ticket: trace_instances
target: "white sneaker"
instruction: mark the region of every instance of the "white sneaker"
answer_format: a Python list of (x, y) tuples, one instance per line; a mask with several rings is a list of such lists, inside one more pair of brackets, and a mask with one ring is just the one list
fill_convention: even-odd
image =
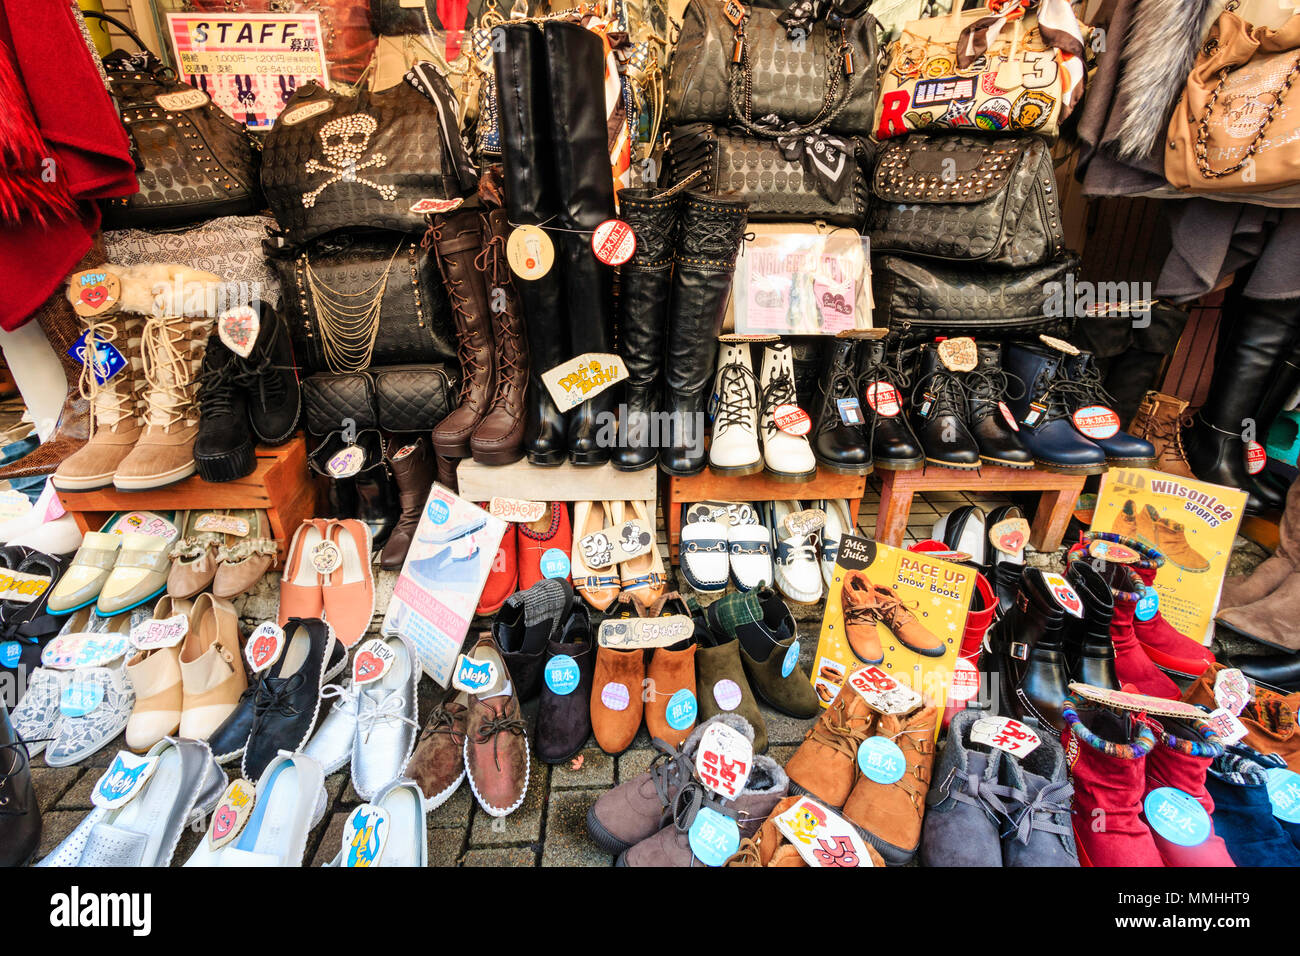
[(730, 527), (728, 535), (731, 575), (739, 590), (748, 591), (773, 583), (771, 529), (760, 523), (738, 523)]
[(811, 428), (811, 420), (805, 409), (803, 434), (794, 434), (779, 428), (776, 421), (779, 412), (783, 415), (798, 408), (790, 346), (785, 343), (765, 346), (761, 376), (761, 425), (763, 437), (763, 456), (765, 470), (779, 481), (803, 482), (813, 480), (816, 474), (816, 461), (806, 435)]
[(758, 382), (753, 372), (749, 344), (723, 342), (719, 351), (718, 367), (712, 390), (718, 404), (714, 411), (712, 439), (709, 454), (709, 467), (715, 473), (738, 476), (753, 474), (763, 470), (763, 456), (759, 449), (758, 432)]
[(821, 534), (821, 564), (822, 574), (828, 593), (833, 586), (835, 566), (841, 539), (844, 535), (851, 535), (855, 533), (855, 524), (850, 514), (848, 501), (844, 499), (828, 499), (822, 503), (826, 516), (826, 523)]
[(728, 578), (728, 527), (726, 523), (715, 521), (701, 521), (684, 525), (681, 532), (679, 550), (680, 568), (688, 583), (698, 592), (713, 593), (725, 590)]
[(775, 501), (770, 503), (768, 514), (776, 550), (774, 565), (776, 587), (792, 602), (812, 605), (821, 599), (823, 582), (817, 555), (818, 534), (814, 533), (796, 537), (790, 536), (783, 519), (789, 514), (802, 510), (799, 501)]

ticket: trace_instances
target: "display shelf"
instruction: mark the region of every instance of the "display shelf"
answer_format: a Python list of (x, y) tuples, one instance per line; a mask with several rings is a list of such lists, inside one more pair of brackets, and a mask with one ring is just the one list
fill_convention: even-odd
[(741, 477), (716, 475), (707, 470), (690, 477), (668, 476), (665, 505), (671, 560), (678, 563), (683, 504), (710, 500), (744, 502), (784, 500), (848, 499), (850, 514), (857, 516), (866, 485), (866, 476), (841, 475), (819, 468), (816, 477), (809, 482), (795, 483), (777, 481), (765, 473)]
[(905, 472), (879, 471), (882, 480), (880, 508), (873, 537), (876, 541), (894, 546), (902, 546), (914, 495), (919, 492), (944, 491), (991, 492), (1001, 494), (1029, 491), (1041, 491), (1040, 501), (1031, 526), (1030, 543), (1039, 552), (1050, 552), (1060, 547), (1076, 503), (1087, 477), (1056, 474), (1042, 471), (990, 466), (971, 471), (935, 467)]
[(552, 467), (534, 466), (525, 460), (502, 466), (483, 465), (470, 459), (460, 461), (457, 470), (458, 494), (466, 500), (487, 502), (493, 497), (505, 497), (544, 501), (565, 501), (642, 500), (651, 502), (657, 497), (657, 471), (653, 467), (631, 472), (618, 471), (608, 464), (599, 466), (577, 466), (567, 463)]
[(176, 484), (150, 491), (122, 492), (112, 488), (81, 492), (59, 492), (60, 500), (82, 531), (98, 530), (113, 512), (139, 510), (166, 511), (221, 509), (254, 509), (267, 511), (279, 558), (283, 562), (292, 535), (303, 520), (318, 515), (318, 485), (307, 470), (305, 440), (300, 432), (286, 444), (274, 447), (257, 446), (255, 471), (245, 477), (231, 482), (209, 483), (195, 475)]

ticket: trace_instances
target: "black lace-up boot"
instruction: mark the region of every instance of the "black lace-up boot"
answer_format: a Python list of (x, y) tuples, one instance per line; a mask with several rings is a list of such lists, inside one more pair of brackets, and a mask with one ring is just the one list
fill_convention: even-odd
[(301, 407), (301, 391), (296, 372), (291, 340), (287, 326), (282, 316), (267, 303), (259, 303), (259, 331), (252, 350), (247, 359), (240, 359), (243, 374), (241, 382), (248, 387), (247, 409), (251, 427), (261, 442), (274, 445), (287, 441), (295, 432)]
[[(1074, 385), (1065, 392), (1067, 404), (1073, 413), (1094, 414), (1110, 412), (1117, 427), (1120, 417), (1114, 411), (1114, 400), (1103, 387), (1100, 372), (1091, 352), (1080, 351), (1078, 355), (1066, 357), (1063, 364), (1064, 373)], [(1119, 430), (1104, 438), (1083, 433), (1099, 445), (1105, 453), (1108, 465), (1115, 467), (1148, 468), (1156, 463), (1156, 449), (1152, 444), (1125, 431)]]
[[(1012, 379), (1002, 368), (1000, 344), (981, 344), (977, 346), (978, 362), (976, 369), (967, 375), (965, 383), (969, 398), (969, 425), (978, 445), (981, 460), (992, 465), (1029, 469), (1033, 468), (1033, 456), (1018, 438), (1019, 429), (1005, 400), (1011, 391)], [(1023, 392), (1024, 384), (1016, 380), (1019, 392)]]
[(904, 414), (904, 394), (909, 382), (896, 360), (890, 363), (885, 339), (873, 339), (862, 344), (856, 389), (865, 421), (864, 428), (874, 467), (881, 470), (900, 471), (915, 470), (924, 467), (925, 459), (921, 445)]
[(921, 349), (919, 378), (912, 392), (913, 416), (927, 462), (953, 469), (977, 469), (980, 464), (980, 449), (966, 422), (967, 410), (967, 396), (961, 373), (952, 371), (944, 366), (934, 344), (925, 344)]
[(836, 339), (830, 345), (827, 364), (820, 385), (820, 400), (813, 443), (814, 454), (820, 466), (841, 474), (866, 475), (872, 472), (871, 446), (861, 424), (865, 421), (860, 408), (857, 393), (858, 343), (851, 339)]

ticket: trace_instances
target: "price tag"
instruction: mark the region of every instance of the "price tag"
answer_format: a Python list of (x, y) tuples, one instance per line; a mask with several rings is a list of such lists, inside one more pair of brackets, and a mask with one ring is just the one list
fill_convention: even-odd
[(103, 700), (103, 687), (98, 681), (88, 681), (84, 682), (74, 682), (63, 688), (60, 697), (59, 710), (66, 717), (74, 718), (84, 716), (94, 711)]
[(1088, 553), (1092, 556), (1106, 562), (1115, 564), (1128, 565), (1134, 564), (1141, 560), (1141, 555), (1125, 545), (1100, 539), (1096, 539), (1089, 544)]
[(1079, 349), (1067, 341), (1051, 336), (1044, 334), (1040, 334), (1039, 338), (1042, 343), (1055, 350), (1071, 356), (1078, 356), (1080, 353)]
[(210, 101), (208, 95), (201, 90), (195, 89), (189, 89), (176, 92), (160, 94), (155, 97), (155, 101), (159, 106), (168, 111), (183, 111), (199, 108), (207, 105)]
[(692, 726), (696, 720), (698, 709), (695, 696), (689, 689), (683, 688), (675, 692), (669, 699), (666, 710), (666, 721), (671, 729), (678, 730), (684, 730)]
[(489, 690), (495, 690), (501, 682), (502, 676), (492, 661), (481, 661), (464, 654), (460, 654), (453, 672), (453, 686), (457, 689), (476, 695), (480, 695)]
[(0, 600), (26, 604), (36, 600), (48, 590), (51, 584), (50, 577), (20, 571), (0, 570)]
[(561, 412), (566, 412), (627, 378), (628, 374), (623, 359), (616, 354), (591, 352), (580, 355), (542, 373), (541, 378)]
[(1219, 737), (1226, 747), (1238, 742), (1245, 737), (1248, 731), (1246, 727), (1234, 714), (1223, 708), (1217, 708), (1206, 717), (1215, 735)]
[(978, 363), (978, 353), (974, 339), (967, 337), (946, 338), (938, 344), (936, 350), (941, 363), (950, 371), (959, 372), (969, 372), (974, 370)]
[(1247, 678), (1241, 670), (1233, 668), (1224, 668), (1216, 676), (1213, 691), (1217, 705), (1235, 715), (1239, 715), (1247, 704), (1254, 700), (1254, 692)]
[(1152, 620), (1159, 612), (1159, 596), (1154, 586), (1146, 586), (1142, 597), (1136, 602), (1135, 616), (1138, 620), (1144, 622)]
[(366, 455), (364, 449), (357, 445), (353, 444), (344, 447), (329, 458), (326, 464), (326, 470), (333, 478), (342, 479), (354, 476), (361, 470), (365, 463)]
[(864, 423), (860, 402), (857, 397), (836, 399), (837, 410), (843, 424), (851, 426)]
[(379, 681), (390, 671), (396, 656), (394, 649), (382, 638), (371, 638), (363, 643), (358, 649), (353, 660), (353, 683), (355, 688)]
[(1266, 448), (1258, 442), (1252, 441), (1245, 444), (1245, 455), (1247, 472), (1252, 475), (1258, 474), (1264, 470), (1267, 460)]
[(1037, 733), (1018, 721), (1007, 717), (991, 716), (981, 718), (972, 725), (970, 736), (972, 742), (979, 743), (1021, 757), (1028, 755), (1042, 743)]
[(241, 831), (251, 812), (255, 801), (256, 787), (252, 782), (242, 778), (237, 778), (229, 784), (219, 799), (211, 820), (207, 836), (209, 848), (214, 851), (231, 842)]
[(229, 309), (219, 315), (217, 326), (219, 340), (231, 351), (243, 358), (248, 358), (252, 351), (260, 330), (260, 312), (249, 304)]
[(251, 529), (249, 521), (234, 515), (220, 514), (209, 512), (200, 516), (194, 525), (195, 531), (226, 534), (238, 537), (244, 537), (248, 535)]
[(85, 317), (103, 314), (114, 310), (120, 300), (121, 284), (118, 276), (104, 269), (97, 269), (79, 272), (72, 275), (68, 281), (73, 310), (78, 316)]
[(92, 792), (92, 803), (101, 809), (112, 810), (124, 805), (140, 793), (158, 765), (158, 757), (141, 756), (125, 751), (119, 751), (110, 767), (99, 779)]
[(854, 827), (821, 803), (808, 797), (802, 797), (776, 818), (774, 822), (810, 867), (848, 868), (873, 866), (869, 851)]
[(954, 671), (948, 687), (947, 699), (949, 703), (955, 703), (964, 702), (972, 699), (978, 694), (980, 681), (978, 668), (970, 661), (965, 659), (959, 659), (954, 666)]
[(614, 526), (584, 536), (579, 542), (584, 561), (593, 569), (602, 569), (637, 557), (650, 551), (654, 543), (653, 531), (637, 520), (629, 520), (618, 526)]
[(1300, 824), (1300, 776), (1286, 768), (1274, 767), (1266, 770), (1266, 785), (1274, 816), (1289, 823)]
[(694, 621), (686, 615), (668, 615), (656, 618), (611, 619), (601, 622), (598, 634), (598, 645), (624, 650), (670, 646), (694, 635)]
[[(409, 212), (416, 215), (435, 215), (448, 213), (460, 207), (465, 200), (461, 197), (456, 197), (448, 199), (439, 199), (427, 197), (418, 200), (409, 207)], [(416, 0), (414, 6), (423, 7), (425, 0)], [(402, 6), (413, 5), (403, 0)]]
[(629, 224), (617, 219), (610, 219), (601, 223), (593, 232), (591, 239), (592, 252), (600, 262), (610, 266), (619, 266), (627, 262), (634, 255), (637, 244), (635, 234)]
[(1081, 600), (1076, 592), (1060, 574), (1046, 573), (1043, 577), (1054, 600), (1070, 614), (1082, 620), (1083, 614), (1083, 608)]
[(354, 809), (345, 822), (342, 836), (343, 868), (360, 868), (378, 866), (389, 836), (390, 825), (387, 813), (382, 807), (368, 803), (363, 803)]
[(804, 436), (810, 432), (812, 425), (810, 416), (796, 404), (786, 403), (777, 406), (773, 413), (775, 423), (781, 431), (796, 436)]
[(795, 639), (787, 649), (783, 658), (781, 672), (783, 678), (788, 678), (793, 672), (797, 666), (799, 661), (801, 647), (798, 639)]
[(123, 516), (115, 523), (110, 533), (121, 534), (129, 532), (167, 538), (173, 538), (178, 534), (178, 530), (173, 523), (154, 513), (141, 511), (142, 512), (131, 512)]
[(544, 552), (539, 562), (539, 567), (544, 578), (569, 578), (571, 568), (568, 554), (564, 551), (557, 548), (551, 548)]
[(989, 530), (989, 540), (993, 547), (1000, 552), (1017, 557), (1021, 555), (1028, 540), (1030, 529), (1029, 523), (1024, 517), (1019, 518), (1008, 518), (993, 525)]
[(796, 538), (805, 537), (823, 528), (826, 523), (826, 512), (821, 509), (807, 509), (787, 514), (782, 520), (789, 537)]
[(738, 825), (734, 819), (711, 807), (703, 806), (698, 811), (688, 831), (688, 841), (694, 856), (707, 866), (716, 867), (722, 866), (739, 848), (740, 838)]
[(188, 617), (182, 613), (162, 620), (148, 620), (134, 626), (130, 632), (130, 639), (133, 646), (139, 650), (145, 651), (176, 646), (184, 639), (188, 632)]
[(549, 506), (547, 502), (503, 497), (493, 497), (489, 504), (489, 513), (493, 516), (509, 522), (518, 523), (531, 523), (539, 520), (547, 513)]
[(853, 671), (848, 678), (848, 683), (870, 707), (883, 714), (903, 714), (915, 710), (922, 702), (922, 697), (912, 689), (900, 683), (878, 666), (873, 665)]
[(267, 670), (279, 660), (285, 645), (285, 633), (275, 622), (267, 621), (258, 625), (251, 634), (245, 647), (245, 655), (252, 673), (257, 674)]
[(578, 688), (580, 681), (580, 670), (577, 662), (571, 655), (559, 654), (549, 659), (544, 670), (544, 679), (547, 686), (556, 696), (567, 696)]
[(704, 786), (726, 799), (733, 800), (742, 792), (751, 772), (753, 763), (753, 751), (751, 742), (740, 732), (722, 722), (713, 722), (705, 728), (697, 749), (695, 764), (696, 776)]
[(906, 770), (906, 760), (901, 750), (893, 740), (882, 736), (873, 736), (862, 741), (857, 751), (857, 762), (862, 773), (869, 779), (879, 784), (888, 785), (895, 783), (902, 778)]
[(92, 370), (98, 384), (102, 386), (127, 366), (126, 357), (113, 343), (96, 338), (93, 356), (87, 345), (87, 340), (90, 334), (88, 330), (81, 334), (67, 353), (82, 364), (93, 363)]
[(1014, 415), (1004, 401), (998, 401), (998, 407), (999, 411), (1007, 425), (1014, 431), (1019, 432), (1019, 424), (1016, 420)]
[(280, 114), (278, 122), (287, 126), (293, 126), (313, 117), (319, 115), (332, 109), (334, 104), (333, 100), (323, 99), (311, 102)]
[(1186, 847), (1198, 846), (1207, 840), (1211, 831), (1211, 822), (1208, 814), (1198, 801), (1183, 791), (1172, 787), (1159, 787), (1149, 793), (1143, 803), (1143, 810), (1149, 825), (1161, 837), (1176, 845)]
[(553, 266), (555, 257), (554, 246), (549, 236), (539, 227), (532, 225), (522, 225), (514, 229), (509, 235), (506, 248), (507, 262), (511, 270), (523, 280), (536, 280), (547, 274)]
[(1104, 440), (1114, 436), (1120, 429), (1120, 421), (1116, 412), (1108, 407), (1100, 405), (1090, 405), (1079, 409), (1073, 413), (1072, 418), (1075, 428), (1086, 437), (1098, 440)]
[(864, 392), (868, 405), (879, 415), (883, 417), (895, 417), (901, 413), (902, 407), (902, 401), (900, 393), (894, 385), (887, 381), (876, 381), (869, 384)]

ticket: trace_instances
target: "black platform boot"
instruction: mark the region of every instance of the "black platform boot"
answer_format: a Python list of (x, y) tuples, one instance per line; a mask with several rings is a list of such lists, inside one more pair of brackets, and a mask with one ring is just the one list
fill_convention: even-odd
[(1246, 513), (1259, 513), (1268, 509), (1270, 503), (1255, 492), (1255, 483), (1246, 468), (1243, 432), (1252, 420), (1256, 426), (1256, 440), (1263, 442), (1263, 423), (1259, 421), (1260, 401), (1274, 375), (1279, 356), (1285, 355), (1300, 323), (1300, 300), (1257, 300), (1231, 294), (1225, 304), (1209, 394), (1182, 437), (1190, 468), (1199, 479), (1248, 491)]
[(619, 196), (621, 218), (631, 226), (636, 237), (635, 254), (620, 268), (619, 327), (620, 352), (629, 371), (625, 396), (626, 421), (620, 430), (622, 441), (611, 457), (615, 469), (633, 472), (653, 465), (659, 455), (651, 435), (661, 403), (662, 377), (675, 236), (680, 203), (679, 193), (663, 198), (650, 189), (622, 189)]
[(980, 449), (966, 423), (967, 397), (961, 374), (944, 366), (934, 345), (928, 343), (921, 348), (919, 377), (912, 391), (912, 406), (913, 420), (928, 463), (955, 469), (977, 469), (980, 465)]
[(707, 455), (704, 442), (708, 394), (715, 370), (720, 332), (736, 263), (747, 222), (748, 203), (741, 200), (687, 193), (683, 201), (675, 250), (667, 350), (665, 362), (665, 408), (670, 426), (669, 446), (660, 454), (659, 469), (669, 474), (683, 476), (699, 473), (706, 465)]
[(1082, 604), (1082, 617), (1068, 616), (1066, 620), (1066, 650), (1067, 670), (1071, 680), (1095, 686), (1116, 689), (1120, 688), (1115, 669), (1115, 655), (1110, 629), (1114, 608), (1114, 595), (1106, 580), (1086, 561), (1075, 561), (1070, 564), (1065, 579), (1075, 591)]
[[(1033, 469), (1033, 456), (1019, 439), (1017, 427), (1006, 403), (1012, 384), (1012, 377), (1002, 369), (1000, 344), (981, 344), (977, 345), (978, 361), (976, 369), (968, 374), (965, 383), (968, 391), (970, 429), (979, 447), (980, 459), (988, 464), (1023, 469)], [(1017, 381), (1020, 391), (1025, 386)]]
[(859, 408), (856, 421), (846, 421), (841, 403), (847, 401), (857, 402), (857, 342), (851, 339), (835, 339), (830, 344), (826, 368), (819, 386), (820, 400), (812, 443), (814, 454), (820, 466), (839, 474), (866, 475), (872, 472), (871, 446), (861, 424), (864, 420)]
[(1064, 653), (1065, 609), (1051, 596), (1051, 589), (1042, 571), (1036, 568), (1026, 568), (1012, 608), (997, 621), (988, 632), (989, 649), (982, 654), (980, 670), (989, 674), (998, 674), (1001, 713), (1019, 718), (1032, 717), (1059, 730), (1065, 728), (1061, 707), (1068, 692), (1066, 662)]
[[(497, 26), (492, 32), (507, 210), (511, 224), (536, 225), (556, 219), (560, 204), (555, 188), (554, 156), (550, 128), (550, 96), (542, 31), (536, 23), (524, 22)], [(530, 357), (530, 372), (527, 390), (524, 443), (530, 464), (556, 467), (567, 458), (566, 421), (541, 379), (541, 374), (571, 358), (569, 327), (561, 280), (563, 265), (557, 251), (557, 259), (543, 276), (531, 280), (515, 275), (512, 280), (524, 314)]]

